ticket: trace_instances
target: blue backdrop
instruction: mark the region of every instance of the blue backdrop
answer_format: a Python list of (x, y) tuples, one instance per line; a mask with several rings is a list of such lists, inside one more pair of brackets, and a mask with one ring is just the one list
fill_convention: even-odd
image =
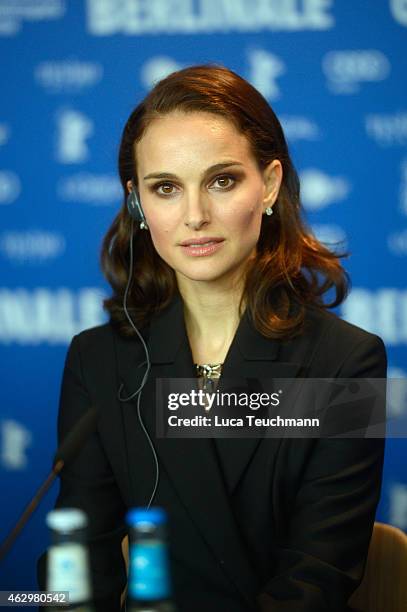
[[(127, 116), (156, 80), (179, 67), (211, 61), (222, 63), (251, 81), (267, 98), (282, 121), (302, 183), (302, 200), (315, 233), (325, 241), (343, 240), (353, 255), (346, 263), (353, 282), (352, 293), (339, 312), (342, 317), (381, 336), (387, 345), (391, 376), (407, 376), (407, 302), (406, 273), (407, 243), (407, 2), (403, 0), (86, 0), (0, 0), (0, 60), (1, 82), (0, 127), (0, 347), (2, 375), (0, 413), (1, 539), (49, 468), (55, 447), (55, 424), (60, 381), (67, 344), (74, 333), (105, 320), (100, 301), (107, 288), (99, 270), (98, 255), (101, 239), (120, 204), (120, 189), (116, 174), (116, 159), (121, 130)], [(0, 589), (27, 589), (35, 587), (34, 560), (48, 542), (43, 516), (55, 499), (56, 487), (48, 496), (1, 569)], [(378, 518), (407, 529), (407, 445), (405, 439), (388, 440), (383, 491)], [(395, 411), (406, 410), (406, 393), (394, 407)]]

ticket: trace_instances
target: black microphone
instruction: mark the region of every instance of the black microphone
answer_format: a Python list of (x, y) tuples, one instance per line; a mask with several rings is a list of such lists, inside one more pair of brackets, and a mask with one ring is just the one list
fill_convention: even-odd
[(79, 451), (91, 433), (95, 430), (98, 414), (97, 408), (91, 407), (81, 418), (65, 438), (57, 450), (54, 457), (52, 470), (45, 480), (41, 485), (27, 506), (19, 519), (13, 528), (6, 537), (0, 547), (0, 562), (10, 549), (15, 540), (46, 493), (55, 479), (63, 469)]

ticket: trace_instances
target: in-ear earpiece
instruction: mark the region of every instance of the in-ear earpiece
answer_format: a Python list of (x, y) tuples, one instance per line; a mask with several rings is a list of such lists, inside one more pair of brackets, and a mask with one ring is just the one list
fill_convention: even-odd
[(130, 215), (134, 220), (140, 224), (140, 229), (144, 229), (148, 230), (148, 227), (144, 213), (138, 196), (137, 190), (134, 184), (134, 180), (131, 180), (132, 188), (127, 198), (127, 208)]

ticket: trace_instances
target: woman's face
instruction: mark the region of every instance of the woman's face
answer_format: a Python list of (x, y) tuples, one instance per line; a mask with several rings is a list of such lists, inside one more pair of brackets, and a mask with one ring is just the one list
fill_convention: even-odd
[(245, 264), (253, 253), (259, 237), (262, 216), (267, 206), (272, 206), (277, 198), (282, 176), (281, 163), (275, 159), (262, 173), (258, 168), (245, 136), (238, 132), (232, 123), (218, 115), (202, 112), (187, 113), (175, 112), (154, 120), (136, 146), (136, 153), (140, 199), (156, 251), (175, 272), (179, 281), (216, 281), (221, 279), (238, 278)]

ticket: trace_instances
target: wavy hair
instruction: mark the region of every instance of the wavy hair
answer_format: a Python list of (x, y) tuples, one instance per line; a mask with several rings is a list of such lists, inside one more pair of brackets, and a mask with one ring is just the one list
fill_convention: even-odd
[[(137, 326), (142, 327), (148, 323), (152, 315), (167, 307), (178, 290), (175, 273), (156, 252), (149, 233), (134, 226), (126, 208), (127, 182), (133, 178), (137, 182), (137, 160), (135, 154), (135, 145), (143, 136), (152, 121), (174, 111), (214, 113), (228, 119), (248, 140), (253, 155), (261, 172), (274, 158), (280, 160), (283, 170), (283, 179), (272, 216), (263, 215), (261, 228), (255, 256), (247, 269), (240, 307), (240, 315), (245, 305), (256, 329), (267, 338), (291, 338), (302, 331), (306, 307), (310, 305), (321, 309), (334, 308), (343, 301), (349, 291), (349, 277), (339, 261), (346, 253), (336, 253), (317, 240), (302, 218), (299, 179), (290, 157), (281, 124), (265, 98), (248, 82), (234, 72), (220, 65), (208, 64), (188, 67), (172, 73), (157, 84), (131, 114), (123, 130), (119, 153), (119, 171), (123, 192), (122, 206), (103, 240), (101, 259), (102, 270), (114, 293), (103, 303), (112, 321), (123, 335), (131, 336), (135, 333), (128, 322), (123, 309), (123, 299), (130, 268), (129, 243), (133, 239), (133, 271), (127, 305), (130, 313)], [(324, 296), (331, 288), (334, 292), (331, 301), (325, 302)]]

